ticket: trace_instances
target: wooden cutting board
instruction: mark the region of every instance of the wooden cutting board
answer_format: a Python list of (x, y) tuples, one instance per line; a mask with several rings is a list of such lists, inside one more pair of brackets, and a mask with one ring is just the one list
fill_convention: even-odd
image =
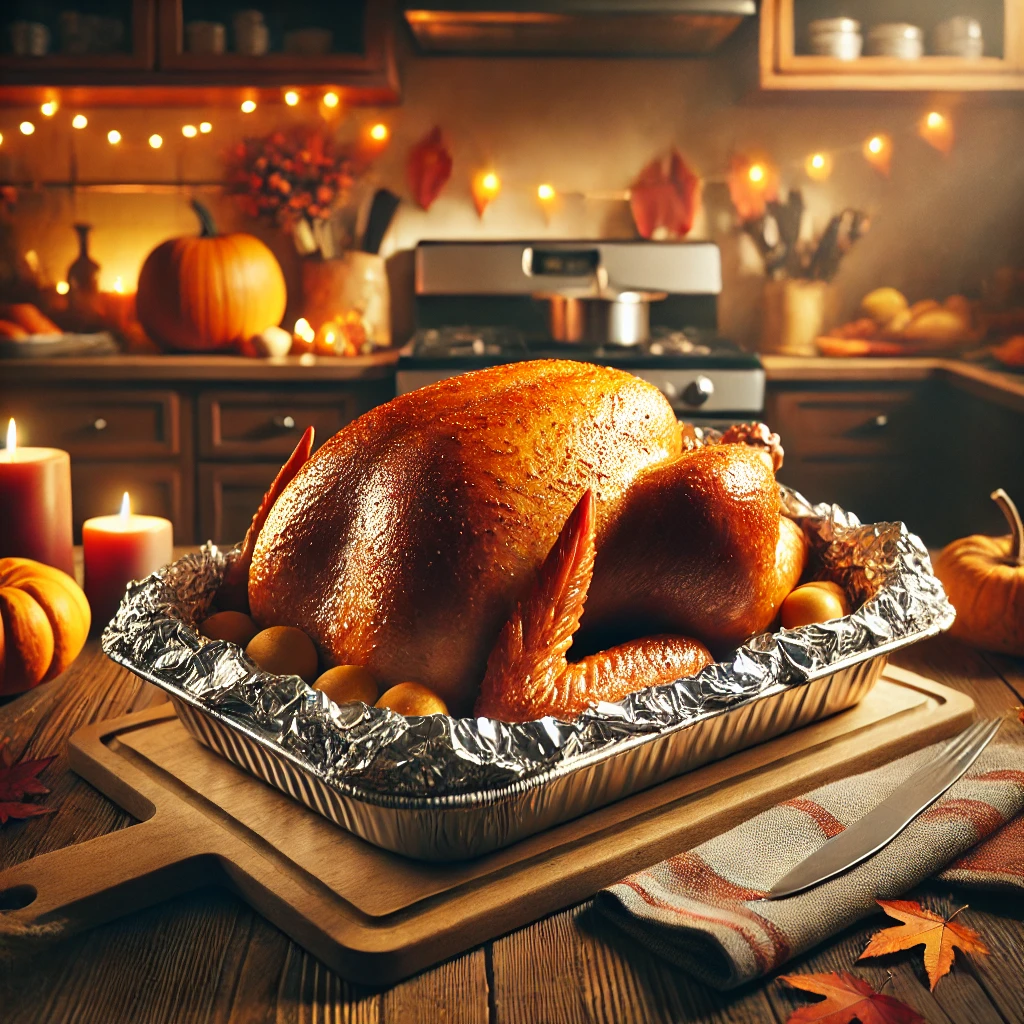
[(168, 704), (83, 729), (70, 740), (71, 767), (141, 822), (135, 826), (37, 857), (0, 873), (0, 902), (23, 908), (8, 912), (7, 919), (29, 926), (59, 921), (68, 934), (152, 904), (203, 884), (224, 883), (333, 970), (360, 983), (390, 983), (588, 896), (624, 875), (693, 846), (781, 800), (890, 759), (960, 730), (973, 718), (973, 702), (967, 696), (893, 666), (858, 707), (737, 754), (471, 862), (429, 865), (378, 849), (339, 828), (203, 747), (187, 734)]

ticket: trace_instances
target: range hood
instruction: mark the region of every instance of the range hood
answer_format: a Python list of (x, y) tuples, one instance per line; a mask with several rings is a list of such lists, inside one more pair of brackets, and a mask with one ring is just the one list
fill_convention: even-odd
[(756, 13), (755, 0), (546, 0), (427, 0), (409, 3), (404, 14), (421, 50), (432, 53), (641, 56), (704, 55), (714, 51), (743, 21)]

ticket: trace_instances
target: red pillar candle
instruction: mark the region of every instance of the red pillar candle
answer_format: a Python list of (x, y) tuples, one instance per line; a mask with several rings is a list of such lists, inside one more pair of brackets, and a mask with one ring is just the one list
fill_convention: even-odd
[(7, 447), (0, 452), (0, 557), (16, 556), (30, 558), (55, 567), (74, 577), (70, 459), (68, 452), (59, 449), (17, 446), (15, 421), (10, 419), (7, 433)]
[(130, 582), (141, 579), (173, 560), (173, 537), (171, 521), (161, 517), (130, 513), (129, 494), (125, 492), (120, 514), (87, 519), (83, 525), (84, 569), (85, 592), (92, 609), (93, 622), (103, 626), (113, 618)]

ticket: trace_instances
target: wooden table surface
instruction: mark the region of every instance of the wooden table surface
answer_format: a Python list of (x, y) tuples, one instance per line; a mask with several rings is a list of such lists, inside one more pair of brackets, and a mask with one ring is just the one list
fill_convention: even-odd
[[(807, 1001), (772, 978), (728, 994), (717, 993), (647, 953), (596, 918), (587, 904), (550, 916), (383, 992), (341, 981), (228, 891), (211, 888), (178, 898), (84, 934), (38, 949), (0, 950), (0, 1020), (5, 1024), (207, 1022), (332, 1024), (345, 1022), (517, 1022), (544, 1024), (567, 1022), (784, 1022), (794, 1007)], [(0, 867), (133, 824), (131, 819), (67, 768), (66, 738), (80, 726), (161, 702), (162, 694), (104, 658), (93, 642), (63, 678), (0, 704), (0, 739), (8, 736), (14, 757), (59, 756), (41, 775), (56, 813), (0, 828)], [(992, 951), (991, 957), (957, 957), (953, 971), (931, 995), (924, 980), (919, 950), (856, 966), (856, 972), (879, 988), (892, 972), (891, 993), (916, 1008), (932, 1024), (1024, 1024), (1024, 898), (972, 893), (968, 923), (981, 930)], [(970, 693), (983, 716), (997, 715), (1024, 701), (1024, 662), (979, 654), (942, 637), (903, 652), (894, 662)], [(786, 967), (791, 973), (851, 969), (868, 936), (888, 919), (878, 915)], [(948, 913), (968, 899), (943, 887), (928, 887), (915, 896)]]

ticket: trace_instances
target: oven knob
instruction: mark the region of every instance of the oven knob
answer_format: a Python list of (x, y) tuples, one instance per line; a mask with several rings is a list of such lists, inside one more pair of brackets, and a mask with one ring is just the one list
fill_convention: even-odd
[(678, 397), (678, 390), (674, 383), (665, 380), (659, 389), (661, 392), (670, 402), (674, 400)]
[(700, 375), (684, 388), (682, 396), (685, 403), (691, 406), (700, 406), (707, 402), (714, 392), (714, 385), (712, 380), (706, 376)]

